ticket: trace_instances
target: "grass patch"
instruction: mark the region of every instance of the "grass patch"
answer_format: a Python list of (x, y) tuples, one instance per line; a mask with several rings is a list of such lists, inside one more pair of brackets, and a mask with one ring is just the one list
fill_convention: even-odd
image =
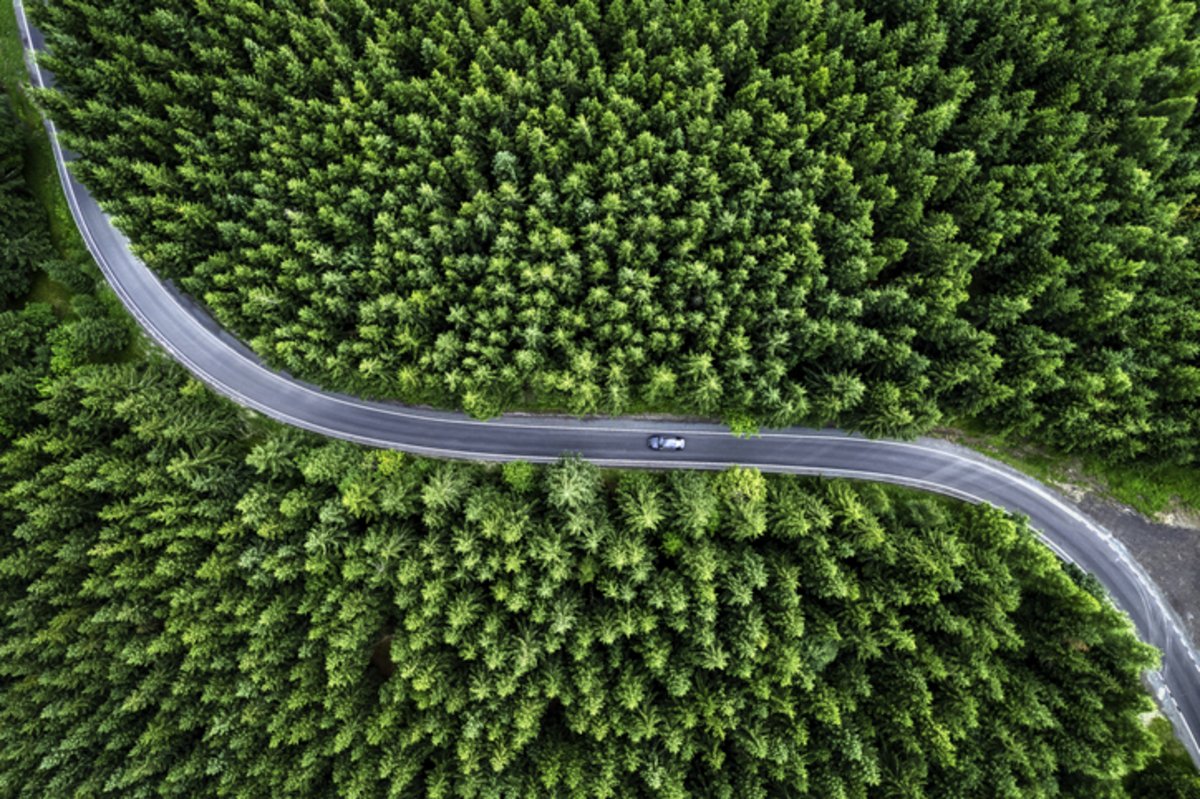
[[(26, 301), (48, 303), (60, 319), (72, 318), (72, 288), (90, 293), (94, 290), (110, 307), (110, 314), (125, 319), (136, 332), (137, 327), (116, 298), (107, 288), (79, 233), (62, 188), (51, 143), (39, 111), (28, 92), (29, 82), (16, 15), (11, 3), (0, 2), (0, 87), (4, 96), (0, 100), (11, 102), (25, 135), (23, 174), (27, 188), (45, 212), (50, 243), (60, 263), (51, 273), (65, 280), (65, 284), (43, 272), (38, 272)], [(145, 357), (145, 339), (135, 333), (117, 360), (135, 361)]]
[(1158, 463), (1109, 464), (1094, 456), (1081, 457), (1049, 451), (1026, 440), (1010, 439), (980, 427), (977, 423), (959, 419), (951, 427), (935, 429), (934, 435), (952, 440), (1002, 461), (1044, 482), (1080, 485), (1129, 506), (1150, 517), (1175, 509), (1200, 515), (1200, 467)]
[(14, 94), (26, 75), (23, 59), (22, 47), (16, 21), (15, 11), (11, 3), (3, 3), (0, 12), (0, 78), (9, 94)]
[[(94, 279), (99, 275), (76, 226), (62, 189), (49, 139), (39, 120), (32, 125), (27, 140), (25, 159), (25, 178), (30, 191), (46, 211), (51, 242), (59, 257), (76, 266)], [(29, 111), (36, 116), (37, 112), (30, 104)]]
[(71, 312), (71, 302), (72, 292), (64, 285), (51, 279), (44, 272), (38, 272), (27, 300), (31, 302), (43, 302), (49, 304), (58, 318), (65, 319)]
[(94, 280), (98, 279), (98, 272), (80, 236), (61, 187), (51, 145), (40, 113), (27, 92), (29, 82), (23, 56), (23, 48), (12, 3), (0, 2), (0, 80), (18, 116), (26, 126), (26, 148), (24, 160), (24, 176), (29, 189), (47, 213), (51, 242), (59, 257), (78, 267)]
[(1089, 458), (1085, 463), (1085, 470), (1099, 475), (1113, 497), (1150, 515), (1160, 513), (1175, 505), (1200, 514), (1200, 468), (1161, 464), (1126, 466), (1114, 466)]

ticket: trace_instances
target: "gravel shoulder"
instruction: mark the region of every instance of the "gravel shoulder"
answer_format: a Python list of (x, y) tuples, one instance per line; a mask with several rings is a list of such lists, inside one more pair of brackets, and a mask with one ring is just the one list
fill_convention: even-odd
[(1113, 498), (1098, 479), (1083, 470), (1077, 460), (1063, 459), (1052, 465), (1053, 475), (1039, 474), (1022, 460), (1043, 458), (1046, 453), (1034, 444), (998, 446), (986, 437), (968, 433), (954, 426), (934, 429), (930, 435), (970, 447), (984, 454), (1012, 464), (1016, 469), (1036, 477), (1061, 493), (1078, 509), (1104, 527), (1120, 540), (1156, 584), (1182, 621), (1193, 644), (1200, 644), (1200, 536), (1200, 513), (1183, 505), (1175, 498), (1168, 508), (1150, 518), (1140, 511)]
[(1171, 516), (1172, 521), (1191, 522), (1192, 524), (1170, 524), (1153, 521), (1131, 508), (1091, 492), (1071, 491), (1065, 486), (1060, 486), (1078, 508), (1107, 529), (1122, 542), (1160, 588), (1168, 601), (1184, 622), (1192, 642), (1200, 642), (1200, 582), (1196, 579), (1200, 571), (1200, 525), (1194, 525), (1195, 520), (1182, 516)]

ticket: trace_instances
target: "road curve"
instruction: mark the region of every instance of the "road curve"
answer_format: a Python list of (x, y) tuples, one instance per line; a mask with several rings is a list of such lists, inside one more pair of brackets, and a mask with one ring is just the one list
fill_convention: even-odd
[[(550, 462), (569, 451), (597, 464), (611, 467), (720, 469), (738, 463), (766, 471), (878, 481), (914, 487), (976, 503), (985, 502), (1028, 517), (1032, 527), (1055, 553), (1098, 577), (1117, 606), (1129, 614), (1141, 638), (1163, 651), (1161, 670), (1148, 674), (1153, 693), (1197, 764), (1200, 760), (1200, 662), (1182, 624), (1151, 579), (1117, 539), (1052, 490), (1028, 476), (970, 450), (928, 437), (911, 442), (869, 439), (832, 430), (789, 428), (740, 439), (720, 425), (617, 418), (582, 419), (509, 414), (484, 423), (459, 413), (419, 409), (328, 392), (267, 367), (246, 346), (223, 330), (201, 307), (158, 278), (132, 253), (127, 239), (115, 229), (89, 192), (70, 175), (54, 124), (46, 121), (63, 189), (81, 236), (115, 293), (152, 339), (199, 379), (224, 396), (282, 422), (331, 437), (429, 456), (476, 460)], [(13, 0), (33, 86), (51, 86), (54, 77), (37, 66), (34, 53), (44, 47), (41, 33), (29, 25), (21, 0)], [(687, 436), (687, 451), (654, 453), (646, 448), (646, 435), (663, 429)]]

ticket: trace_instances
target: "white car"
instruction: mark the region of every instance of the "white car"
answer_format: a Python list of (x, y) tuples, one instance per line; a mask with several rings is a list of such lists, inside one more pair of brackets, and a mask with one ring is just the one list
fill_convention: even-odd
[(683, 450), (685, 447), (685, 441), (684, 437), (660, 435), (652, 435), (647, 440), (648, 447), (654, 450)]

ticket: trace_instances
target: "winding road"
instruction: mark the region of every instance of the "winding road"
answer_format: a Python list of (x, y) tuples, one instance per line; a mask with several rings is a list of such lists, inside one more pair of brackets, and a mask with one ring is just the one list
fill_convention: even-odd
[[(741, 439), (717, 424), (661, 422), (620, 418), (586, 419), (508, 414), (485, 423), (458, 413), (419, 409), (331, 393), (269, 368), (242, 343), (222, 329), (201, 307), (155, 276), (136, 256), (88, 191), (72, 177), (53, 122), (46, 121), (59, 175), (78, 229), (112, 289), (153, 340), (214, 391), (276, 420), (327, 436), (429, 456), (476, 460), (552, 462), (565, 452), (577, 452), (594, 463), (609, 467), (721, 469), (736, 463), (768, 471), (878, 481), (914, 487), (976, 503), (985, 502), (1028, 517), (1032, 527), (1055, 553), (1098, 577), (1117, 606), (1129, 614), (1141, 638), (1163, 651), (1161, 670), (1147, 674), (1153, 693), (1194, 760), (1200, 765), (1200, 662), (1181, 622), (1147, 574), (1114, 536), (1077, 510), (1059, 494), (1026, 475), (962, 447), (926, 437), (912, 442), (869, 439), (836, 431), (790, 428)], [(21, 0), (13, 0), (33, 86), (51, 86), (54, 77), (38, 67), (33, 54), (44, 46), (41, 33), (29, 25)], [(684, 452), (651, 452), (645, 444), (650, 431), (685, 434), (688, 446)]]

